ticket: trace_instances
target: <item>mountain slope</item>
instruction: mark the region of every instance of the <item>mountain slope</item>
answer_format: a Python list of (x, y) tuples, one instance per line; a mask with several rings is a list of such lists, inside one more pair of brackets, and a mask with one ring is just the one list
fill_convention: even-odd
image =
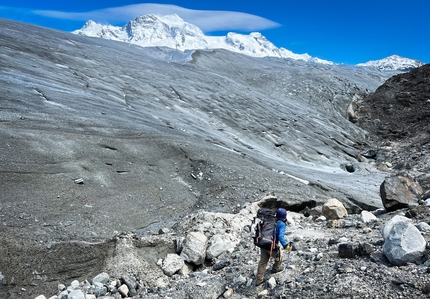
[[(370, 148), (366, 132), (345, 119), (347, 107), (352, 100), (363, 96), (374, 90), (388, 78), (384, 73), (355, 67), (309, 64), (302, 61), (254, 58), (224, 50), (183, 52), (165, 48), (147, 48), (115, 41), (91, 38), (0, 19), (0, 83), (2, 87), (0, 121), (0, 180), (2, 187), (0, 194), (1, 222), (0, 239), (3, 247), (14, 253), (10, 258), (0, 260), (0, 271), (8, 278), (14, 277), (15, 285), (10, 285), (18, 294), (24, 285), (29, 296), (46, 283), (54, 286), (57, 280), (66, 281), (89, 274), (79, 258), (83, 253), (98, 255), (89, 249), (90, 245), (73, 241), (99, 242), (125, 231), (142, 231), (170, 225), (172, 221), (198, 210), (236, 212), (242, 205), (272, 192), (294, 212), (336, 196), (352, 212), (380, 207), (379, 186), (386, 174), (360, 157), (360, 153)], [(43, 263), (32, 260), (34, 250), (46, 257)], [(355, 163), (359, 169), (353, 173), (346, 172), (345, 165)], [(45, 273), (44, 282), (31, 273)], [(59, 243), (63, 251), (49, 250)], [(109, 247), (101, 254), (111, 254)]]
[[(119, 204), (118, 199), (134, 198), (132, 202), (142, 207), (138, 228), (160, 220), (167, 211), (163, 206), (166, 199), (179, 215), (197, 206), (212, 209), (233, 207), (263, 190), (275, 192), (294, 204), (335, 196), (351, 205), (379, 206), (376, 186), (368, 184), (369, 176), (383, 177), (377, 171), (356, 173), (354, 178), (343, 169), (344, 164), (355, 162), (366, 133), (345, 119), (345, 112), (350, 100), (376, 88), (384, 79), (380, 74), (347, 67), (307, 67), (306, 63), (262, 60), (221, 50), (213, 52), (195, 52), (188, 63), (172, 50), (141, 47), (99, 39), (94, 39), (3, 21), (5, 29), (2, 34), (2, 72), (0, 77), (3, 87), (1, 128), (3, 161), (1, 174), (3, 181), (10, 181), (2, 191), (2, 198), (14, 198), (17, 188), (34, 201), (33, 214), (38, 214), (38, 200), (50, 198), (51, 204), (72, 203), (79, 197), (79, 204), (73, 206), (84, 215), (88, 210), (86, 205), (109, 211)], [(130, 215), (121, 225), (130, 229), (136, 224)], [(101, 197), (116, 204), (107, 207), (97, 200)], [(72, 181), (83, 177), (84, 186), (76, 186)], [(201, 171), (204, 179), (200, 181), (194, 179)], [(111, 234), (101, 226), (99, 234)], [(144, 202), (155, 202), (146, 209)]]
[(374, 135), (385, 144), (384, 154), (399, 172), (408, 172), (408, 175), (417, 179), (424, 190), (430, 190), (430, 165), (427, 154), (430, 149), (430, 127), (429, 123), (430, 115), (430, 64), (426, 64), (409, 72), (391, 77), (372, 94), (359, 102), (357, 111), (359, 115), (358, 124)]

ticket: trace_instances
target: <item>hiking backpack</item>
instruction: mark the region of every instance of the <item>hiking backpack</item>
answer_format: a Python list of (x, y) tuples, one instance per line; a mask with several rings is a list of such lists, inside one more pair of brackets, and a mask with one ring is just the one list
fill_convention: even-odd
[(251, 233), (253, 237), (254, 243), (255, 246), (271, 251), (275, 248), (275, 243), (276, 235), (275, 237), (276, 230), (276, 226), (277, 220), (272, 210), (268, 208), (260, 208), (257, 213), (257, 215), (253, 220), (251, 224)]

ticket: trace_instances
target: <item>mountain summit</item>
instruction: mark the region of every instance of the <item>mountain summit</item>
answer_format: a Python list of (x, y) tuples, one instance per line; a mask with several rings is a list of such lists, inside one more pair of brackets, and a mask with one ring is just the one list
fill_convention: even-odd
[(396, 55), (393, 55), (380, 60), (373, 60), (363, 63), (357, 64), (357, 66), (363, 67), (367, 67), (383, 71), (397, 71), (408, 72), (425, 64), (419, 61), (407, 58)]
[(158, 16), (153, 14), (149, 14), (144, 16), (139, 16), (124, 26), (120, 27), (109, 25), (102, 25), (90, 20), (80, 29), (72, 32), (75, 34), (132, 43), (145, 47), (163, 46), (183, 51), (187, 50), (210, 49), (224, 49), (254, 57), (271, 57), (292, 59), (325, 64), (333, 64), (332, 62), (313, 57), (307, 54), (296, 54), (284, 48), (278, 48), (260, 33), (254, 32), (247, 35), (239, 34), (231, 32), (224, 36), (207, 36), (196, 26), (186, 22), (177, 15)]

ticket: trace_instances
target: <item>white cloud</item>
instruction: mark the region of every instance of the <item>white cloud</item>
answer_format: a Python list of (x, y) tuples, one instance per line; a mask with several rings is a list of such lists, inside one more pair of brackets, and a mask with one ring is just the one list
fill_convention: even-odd
[(91, 20), (104, 24), (119, 25), (124, 25), (129, 21), (139, 16), (149, 14), (167, 15), (176, 14), (182, 18), (186, 22), (196, 25), (204, 32), (223, 31), (233, 31), (242, 30), (246, 31), (261, 30), (278, 27), (280, 24), (259, 16), (241, 12), (226, 11), (196, 10), (188, 9), (173, 5), (149, 4), (137, 4), (125, 6), (109, 8), (87, 12), (82, 12), (78, 13), (42, 10), (34, 10), (33, 13), (41, 16), (53, 18), (84, 21)]

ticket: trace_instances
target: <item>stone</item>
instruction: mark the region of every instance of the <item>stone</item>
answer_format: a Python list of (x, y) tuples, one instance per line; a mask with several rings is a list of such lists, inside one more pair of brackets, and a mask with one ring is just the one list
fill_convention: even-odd
[(327, 220), (325, 216), (322, 215), (318, 217), (315, 221), (315, 222), (319, 223), (324, 222), (328, 221)]
[(126, 284), (121, 285), (118, 289), (119, 293), (124, 297), (127, 297), (128, 295), (129, 289)]
[(362, 243), (361, 246), (360, 250), (363, 255), (369, 255), (375, 251), (375, 246), (372, 245), (372, 244), (365, 242), (366, 243)]
[(75, 280), (71, 282), (70, 286), (67, 287), (67, 291), (70, 292), (74, 290), (79, 288), (80, 284), (79, 285), (79, 281)]
[(322, 208), (324, 208), (320, 205), (310, 209), (309, 212), (310, 216), (318, 217), (322, 215)]
[(264, 290), (262, 291), (257, 294), (258, 298), (265, 297), (269, 294), (269, 291), (268, 290)]
[(138, 287), (138, 284), (134, 276), (128, 275), (122, 275), (121, 278), (122, 282), (126, 284), (130, 290), (134, 289), (135, 291)]
[(426, 232), (430, 231), (430, 225), (428, 223), (424, 222), (421, 222), (416, 225), (416, 227), (422, 232)]
[(245, 284), (246, 282), (246, 278), (241, 275), (236, 279), (235, 284), (236, 286)]
[(224, 268), (229, 265), (231, 264), (230, 260), (222, 260), (218, 262), (213, 265), (213, 270), (216, 271), (220, 270)]
[(396, 222), (392, 227), (389, 233), (386, 237), (383, 247), (383, 252), (391, 264), (398, 266), (405, 265), (410, 262), (418, 262), (424, 254), (426, 247), (426, 242), (425, 240), (417, 228), (409, 222)]
[(165, 275), (169, 276), (169, 277), (173, 275), (181, 269), (184, 265), (184, 259), (180, 256), (176, 254), (168, 254), (164, 260), (162, 265), (162, 269)]
[(170, 233), (170, 230), (167, 228), (160, 228), (158, 232), (160, 234), (166, 234)]
[(176, 251), (178, 254), (182, 251), (183, 247), (183, 242), (184, 244), (185, 239), (184, 237), (180, 237), (176, 239)]
[(208, 243), (208, 239), (203, 233), (199, 232), (190, 232), (186, 237), (180, 256), (186, 261), (193, 264), (198, 265), (202, 264), (206, 256), (206, 250)]
[(206, 251), (206, 258), (208, 259), (212, 259), (216, 258), (222, 254), (230, 249), (232, 243), (228, 240), (227, 240), (225, 236), (217, 235), (215, 235), (210, 239), (208, 247)]
[(274, 289), (276, 286), (277, 285), (276, 280), (274, 277), (272, 277), (267, 281), (267, 285), (269, 289)]
[(74, 290), (72, 291), (71, 291), (68, 295), (67, 299), (85, 299), (85, 294), (80, 290)]
[(334, 198), (332, 198), (327, 200), (327, 201), (323, 206), (322, 214), (329, 220), (333, 220), (340, 219), (344, 217), (348, 214), (347, 211), (342, 203), (338, 200)]
[(377, 221), (377, 217), (369, 211), (363, 210), (360, 215), (360, 221), (364, 222), (362, 223), (367, 223), (375, 221)]
[(184, 263), (184, 264), (180, 270), (178, 272), (179, 275), (186, 276), (189, 274), (193, 271), (193, 265), (189, 263), (185, 262)]
[(409, 218), (414, 218), (418, 216), (418, 215), (425, 214), (430, 209), (426, 206), (424, 205), (420, 205), (416, 207), (415, 207), (405, 212), (405, 216)]
[(93, 282), (94, 288), (94, 294), (98, 297), (106, 295), (107, 291), (107, 289), (104, 285), (104, 284), (99, 282), (95, 282), (94, 284)]
[(223, 298), (229, 298), (231, 297), (233, 293), (233, 289), (232, 288), (228, 288), (223, 294)]
[(344, 258), (353, 258), (357, 256), (361, 256), (361, 247), (359, 243), (356, 243), (351, 242), (347, 243), (342, 243), (338, 245), (338, 251), (339, 257)]
[(404, 208), (407, 208), (418, 204), (419, 201), (423, 192), (421, 187), (418, 182), (410, 178), (403, 176), (394, 176), (390, 177), (386, 177), (384, 181), (380, 187), (380, 194), (384, 208), (389, 212)]
[(109, 278), (110, 278), (108, 274), (104, 272), (102, 273), (101, 273), (96, 276), (92, 279), (92, 283), (94, 284), (95, 282), (99, 282), (103, 284), (107, 284), (109, 282)]
[(66, 290), (66, 286), (63, 284), (58, 284), (57, 288), (59, 292), (61, 292), (65, 290)]
[(81, 178), (77, 178), (79, 179), (75, 179), (74, 182), (77, 184), (84, 184), (84, 180)]

